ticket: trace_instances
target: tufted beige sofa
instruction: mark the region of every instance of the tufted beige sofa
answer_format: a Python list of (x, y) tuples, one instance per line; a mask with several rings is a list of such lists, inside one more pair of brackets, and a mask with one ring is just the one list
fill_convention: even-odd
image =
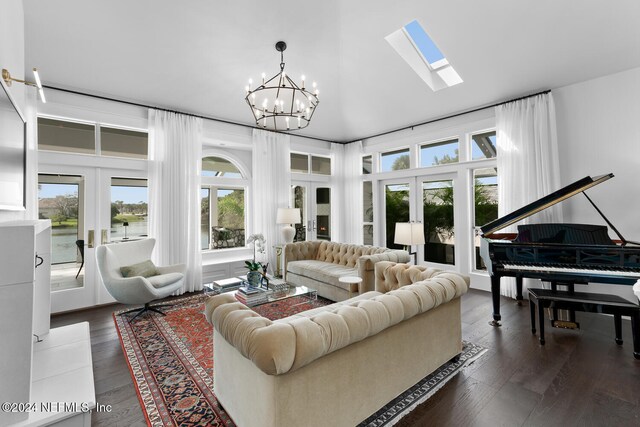
[[(333, 301), (341, 301), (374, 289), (374, 264), (380, 261), (409, 262), (410, 256), (407, 251), (360, 245), (354, 245), (323, 241), (293, 242), (284, 247), (284, 264), (285, 280), (291, 284), (301, 286), (305, 286), (318, 290), (318, 295)], [(361, 285), (340, 283), (338, 279), (344, 276), (357, 276), (363, 279)]]
[[(229, 293), (208, 298), (204, 314), (214, 326), (214, 387), (217, 398), (237, 425), (274, 427), (301, 426), (352, 426), (357, 424), (461, 351), (460, 296), (468, 290), (469, 279), (456, 273), (425, 269), (387, 262), (376, 264), (376, 289), (392, 289), (386, 294), (373, 291), (333, 304), (274, 321), (262, 317), (239, 302)], [(412, 277), (429, 277), (412, 284), (400, 285)]]

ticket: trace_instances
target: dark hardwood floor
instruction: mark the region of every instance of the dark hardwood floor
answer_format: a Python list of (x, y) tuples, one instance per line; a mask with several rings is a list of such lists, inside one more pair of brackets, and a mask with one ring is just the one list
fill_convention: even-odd
[[(462, 299), (463, 338), (486, 347), (489, 351), (481, 359), (465, 369), (432, 397), (400, 422), (399, 426), (626, 426), (640, 426), (640, 361), (633, 358), (630, 322), (623, 320), (623, 346), (615, 345), (613, 318), (589, 313), (576, 313), (582, 329), (577, 331), (546, 328), (546, 346), (539, 346), (537, 336), (532, 336), (527, 303), (520, 307), (512, 300), (502, 298), (503, 327), (495, 328), (488, 324), (492, 312), (490, 294), (471, 289)], [(90, 322), (96, 396), (99, 403), (113, 405), (112, 413), (93, 413), (94, 426), (145, 426), (145, 422), (111, 316), (111, 312), (123, 306), (112, 305), (94, 309), (52, 316), (52, 328), (82, 321)]]

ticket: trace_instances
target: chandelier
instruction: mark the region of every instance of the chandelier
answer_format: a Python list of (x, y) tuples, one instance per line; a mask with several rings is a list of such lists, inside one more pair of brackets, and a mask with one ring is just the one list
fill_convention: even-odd
[(283, 53), (287, 46), (285, 42), (280, 41), (274, 46), (281, 56), (280, 72), (265, 81), (266, 74), (262, 72), (262, 83), (252, 90), (253, 79), (249, 79), (249, 84), (245, 87), (246, 95), (245, 100), (250, 107), (257, 126), (267, 129), (281, 131), (299, 130), (308, 126), (319, 102), (318, 97), (319, 93), (316, 83), (312, 82), (312, 91), (307, 90), (305, 86), (305, 75), (301, 76), (301, 86), (297, 85), (284, 71), (285, 65), (283, 57)]

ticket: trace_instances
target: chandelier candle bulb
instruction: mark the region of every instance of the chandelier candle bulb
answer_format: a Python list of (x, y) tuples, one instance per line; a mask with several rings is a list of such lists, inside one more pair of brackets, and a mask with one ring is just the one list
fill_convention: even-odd
[(303, 74), (301, 77), (302, 85), (301, 84), (303, 91), (305, 88), (305, 77)]
[(289, 117), (287, 117), (285, 118), (287, 130), (291, 129), (290, 128), (289, 123)]
[(264, 87), (265, 82), (266, 74), (264, 73), (263, 72), (261, 76), (262, 78), (262, 84)]

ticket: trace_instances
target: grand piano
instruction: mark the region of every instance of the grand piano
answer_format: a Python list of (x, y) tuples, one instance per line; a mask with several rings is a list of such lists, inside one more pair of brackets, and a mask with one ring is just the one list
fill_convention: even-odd
[[(613, 177), (613, 173), (592, 178), (588, 176), (498, 219), (481, 227), (482, 234), (480, 253), (490, 274), (493, 309), (493, 326), (500, 326), (500, 278), (505, 277), (515, 277), (518, 304), (522, 299), (522, 278), (533, 278), (552, 283), (552, 290), (558, 285), (566, 285), (571, 287), (575, 284), (587, 284), (591, 282), (612, 284), (633, 285), (640, 277), (640, 244), (626, 240), (594, 203), (584, 191)], [(535, 224), (519, 225), (517, 235), (497, 232), (540, 211), (556, 204), (579, 193), (583, 194), (619, 238), (619, 243), (610, 239), (607, 227), (602, 225), (556, 223), (550, 224)]]

